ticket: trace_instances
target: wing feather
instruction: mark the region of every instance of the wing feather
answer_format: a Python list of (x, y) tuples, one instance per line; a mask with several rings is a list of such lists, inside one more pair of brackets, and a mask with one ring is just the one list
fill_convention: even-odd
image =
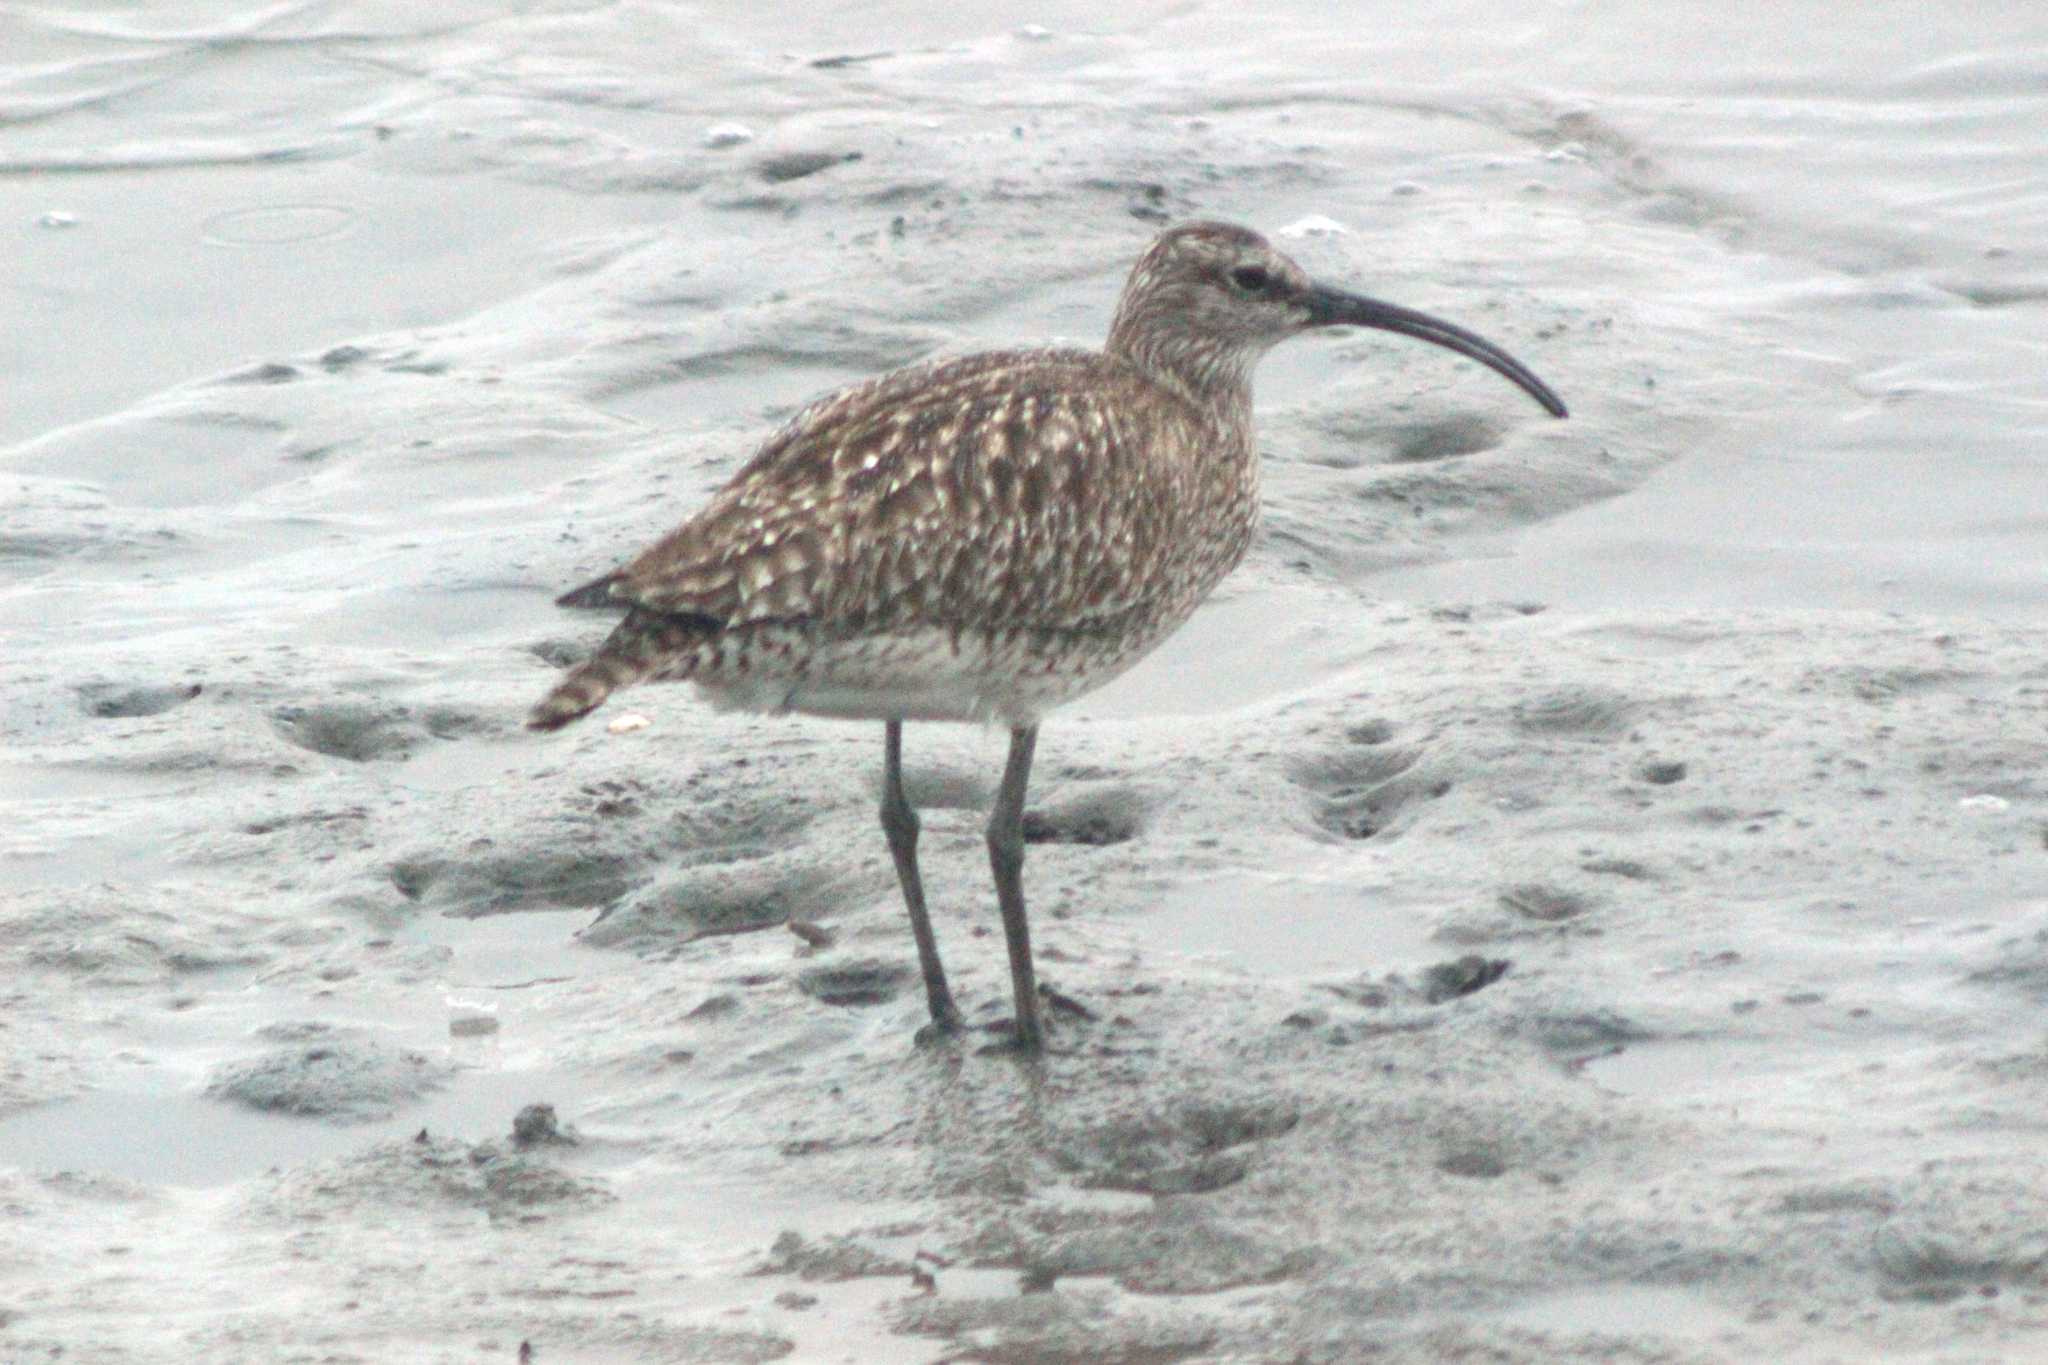
[(916, 367), (823, 398), (775, 434), (704, 509), (621, 569), (567, 595), (567, 605), (628, 605), (733, 624), (792, 619), (850, 631), (918, 627), (1102, 629), (1174, 587), (1179, 526), (1164, 524), (1192, 508), (1187, 482), (1201, 478), (1202, 413), (1128, 367), (1091, 352), (989, 353)]

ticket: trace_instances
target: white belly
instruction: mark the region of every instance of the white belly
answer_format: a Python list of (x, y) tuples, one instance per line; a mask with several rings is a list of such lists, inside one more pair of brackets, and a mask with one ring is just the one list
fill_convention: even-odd
[(713, 704), (722, 708), (858, 719), (938, 720), (1019, 725), (1035, 723), (1045, 712), (1116, 677), (1149, 651), (1150, 643), (1032, 633), (990, 637), (981, 633), (925, 630), (823, 643), (795, 638), (759, 637), (711, 667), (698, 667), (691, 678)]

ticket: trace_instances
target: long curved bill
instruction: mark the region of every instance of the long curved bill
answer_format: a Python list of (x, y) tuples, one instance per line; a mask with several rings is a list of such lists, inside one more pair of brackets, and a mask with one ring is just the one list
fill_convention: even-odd
[(1553, 416), (1561, 419), (1569, 415), (1565, 404), (1540, 378), (1504, 350), (1469, 330), (1417, 311), (1332, 288), (1313, 285), (1303, 297), (1312, 326), (1354, 325), (1398, 333), (1442, 346), (1490, 368), (1527, 392)]

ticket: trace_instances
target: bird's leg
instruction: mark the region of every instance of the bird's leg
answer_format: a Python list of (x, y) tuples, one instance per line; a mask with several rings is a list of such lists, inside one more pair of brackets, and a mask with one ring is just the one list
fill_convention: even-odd
[(901, 773), (901, 720), (885, 722), (885, 772), (880, 814), (908, 911), (919, 957), (933, 1026), (944, 1032), (956, 1032), (962, 1027), (962, 1018), (952, 998), (942, 966), (926, 904), (916, 854), (920, 822), (903, 791)]
[(987, 828), (987, 841), (1008, 949), (1015, 1006), (1015, 1042), (1022, 1050), (1035, 1051), (1042, 1046), (1043, 1033), (1021, 877), (1024, 855), (1023, 816), (1027, 784), (1035, 746), (1036, 724), (1013, 728), (1007, 765)]

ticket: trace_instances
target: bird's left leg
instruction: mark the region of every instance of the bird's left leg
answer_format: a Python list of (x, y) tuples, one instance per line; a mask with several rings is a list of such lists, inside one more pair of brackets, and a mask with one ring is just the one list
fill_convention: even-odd
[(1029, 1052), (1042, 1047), (1043, 1031), (1021, 876), (1024, 856), (1023, 819), (1026, 790), (1035, 747), (1037, 725), (1013, 727), (1007, 764), (987, 828), (987, 842), (1008, 950), (1014, 995), (1016, 1045)]
[(958, 1032), (963, 1020), (948, 987), (927, 908), (916, 856), (920, 822), (903, 791), (901, 772), (901, 720), (885, 721), (885, 770), (880, 814), (909, 915), (919, 957), (933, 1027), (942, 1032)]

